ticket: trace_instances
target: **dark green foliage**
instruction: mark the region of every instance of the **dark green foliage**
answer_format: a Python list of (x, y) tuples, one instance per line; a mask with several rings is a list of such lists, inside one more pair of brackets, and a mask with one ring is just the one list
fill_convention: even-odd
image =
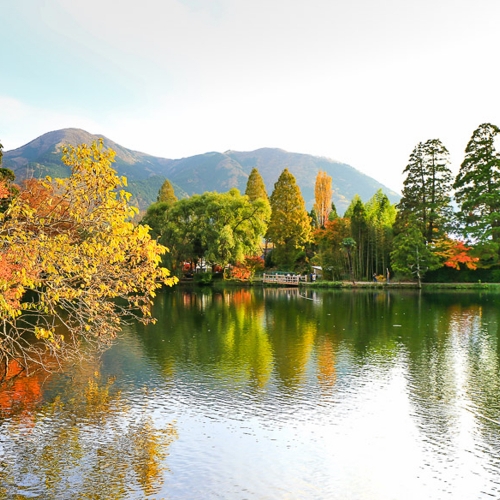
[(480, 282), (485, 283), (500, 283), (500, 267), (493, 267), (489, 269), (478, 269), (474, 270), (466, 269), (458, 270), (445, 266), (429, 272), (425, 275), (425, 283), (476, 283)]
[(417, 224), (413, 218), (409, 218), (406, 227), (394, 238), (393, 245), (393, 250), (391, 253), (391, 266), (394, 271), (400, 273), (404, 276), (415, 277), (419, 283), (427, 271), (439, 268), (441, 264), (439, 259), (432, 251), (431, 247), (426, 242)]
[(13, 171), (9, 169), (5, 168), (0, 168), (0, 179), (9, 183), (9, 182), (13, 182), (15, 179), (15, 175)]
[(434, 139), (418, 144), (410, 155), (409, 162), (404, 171), (406, 178), (404, 182), (403, 195), (398, 206), (398, 215), (397, 224), (403, 228), (407, 219), (410, 215), (428, 242), (434, 241), (448, 232), (451, 226), (452, 216), (451, 200), (450, 195), (451, 191), (452, 175), (449, 166), (449, 153), (439, 139)]
[(152, 238), (161, 240), (161, 237), (163, 233), (163, 227), (166, 221), (166, 213), (169, 207), (168, 203), (162, 202), (158, 202), (151, 204), (146, 213), (140, 222), (140, 224), (144, 225), (148, 225), (151, 229), (150, 233), (151, 233)]
[(198, 272), (200, 273), (195, 273), (193, 277), (194, 282), (199, 285), (202, 286), (210, 285), (212, 282), (212, 273), (210, 272)]
[(495, 147), (495, 141), (500, 131), (498, 127), (488, 123), (481, 125), (474, 131), (465, 151), (465, 156), (454, 184), (456, 200), (460, 207), (458, 217), (461, 223), (461, 231), (464, 237), (491, 247), (490, 258), (483, 264), (495, 264), (499, 262), (500, 246), (500, 156)]
[(357, 245), (355, 240), (350, 237), (346, 237), (348, 238), (344, 238), (342, 242), (342, 246), (345, 250), (348, 258), (348, 263), (350, 274), (351, 279), (354, 283), (354, 270), (353, 253)]
[(309, 215), (311, 222), (311, 226), (314, 230), (315, 229), (319, 227), (319, 223), (316, 211), (315, 212), (314, 208), (310, 210)]
[(331, 210), (329, 215), (328, 220), (332, 221), (339, 217), (336, 207), (334, 202), (332, 200), (331, 206)]

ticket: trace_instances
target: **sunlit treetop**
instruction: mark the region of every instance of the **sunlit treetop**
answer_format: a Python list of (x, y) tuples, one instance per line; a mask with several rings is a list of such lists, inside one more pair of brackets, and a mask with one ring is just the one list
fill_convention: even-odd
[[(147, 226), (134, 226), (130, 220), (138, 211), (129, 204), (130, 194), (125, 191), (126, 179), (118, 176), (111, 166), (115, 152), (105, 149), (101, 142), (64, 148), (63, 162), (71, 168), (70, 178), (33, 180), (26, 183), (17, 196), (12, 199), (6, 212), (0, 216), (0, 320), (3, 324), (4, 337), (0, 346), (0, 363), (16, 358), (26, 365), (29, 361), (44, 364), (48, 353), (55, 360), (83, 355), (86, 350), (108, 346), (120, 329), (123, 319), (134, 317), (145, 323), (152, 321), (150, 309), (156, 289), (164, 284), (171, 285), (175, 283), (168, 270), (158, 267), (162, 254), (168, 250), (151, 239)], [(27, 331), (34, 333), (39, 342), (29, 342), (24, 335)]]

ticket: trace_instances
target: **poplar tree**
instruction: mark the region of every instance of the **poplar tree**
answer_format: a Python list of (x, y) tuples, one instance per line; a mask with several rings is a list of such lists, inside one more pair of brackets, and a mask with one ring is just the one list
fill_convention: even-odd
[(494, 142), (500, 131), (498, 127), (489, 123), (485, 123), (479, 126), (474, 132), (466, 148), (465, 157), (462, 163), (454, 184), (456, 200), (460, 207), (458, 217), (462, 224), (462, 232), (466, 238), (470, 238), (484, 245), (490, 246), (496, 257), (497, 262), (500, 251), (500, 154), (496, 151)]
[(332, 178), (323, 171), (319, 171), (316, 178), (315, 189), (315, 198), (314, 211), (315, 211), (319, 227), (324, 227), (331, 211), (332, 199)]
[(170, 181), (167, 178), (162, 185), (158, 193), (157, 202), (167, 203), (167, 204), (171, 205), (177, 201), (179, 201), (175, 194), (174, 189)]
[(268, 200), (268, 196), (265, 185), (264, 181), (257, 168), (253, 168), (248, 178), (246, 188), (245, 194), (249, 197), (250, 201), (254, 201), (259, 198), (263, 199)]
[(306, 243), (310, 240), (311, 224), (300, 189), (296, 182), (295, 178), (286, 167), (275, 184), (271, 199), (271, 216), (267, 234), (274, 245), (273, 260), (280, 265), (291, 267), (294, 263), (299, 252), (303, 250)]
[(428, 243), (433, 242), (442, 236), (451, 225), (452, 213), (450, 193), (451, 192), (452, 176), (449, 166), (449, 152), (439, 139), (434, 139), (417, 144), (410, 156), (408, 164), (403, 172), (406, 176), (401, 200), (398, 206), (398, 226), (401, 230), (410, 214)]

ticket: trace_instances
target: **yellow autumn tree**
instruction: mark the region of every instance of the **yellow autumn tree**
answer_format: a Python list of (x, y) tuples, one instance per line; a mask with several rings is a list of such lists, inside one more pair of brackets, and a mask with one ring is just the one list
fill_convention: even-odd
[[(124, 320), (134, 317), (145, 323), (152, 321), (150, 307), (158, 286), (175, 284), (167, 269), (158, 267), (162, 254), (168, 250), (151, 239), (147, 226), (134, 226), (130, 221), (138, 209), (129, 205), (130, 194), (125, 191), (126, 178), (117, 176), (111, 164), (114, 160), (114, 151), (104, 149), (102, 141), (89, 145), (63, 148), (63, 161), (71, 170), (70, 178), (29, 182), (12, 201), (6, 212), (0, 215), (0, 318), (2, 331), (0, 335), (0, 366), (6, 369), (10, 360), (15, 359), (26, 367), (36, 363), (50, 369), (63, 360), (85, 355), (88, 351), (108, 346), (120, 330)], [(48, 365), (48, 360), (58, 363)]]
[(325, 227), (326, 222), (328, 221), (329, 215), (332, 209), (332, 178), (323, 171), (319, 171), (316, 178), (315, 187), (315, 200), (314, 209), (318, 222), (319, 227)]
[(276, 183), (270, 200), (272, 212), (268, 228), (267, 237), (274, 243), (273, 260), (279, 265), (286, 269), (292, 269), (299, 254), (310, 240), (311, 226), (311, 220), (307, 213), (304, 199), (294, 176), (286, 167)]

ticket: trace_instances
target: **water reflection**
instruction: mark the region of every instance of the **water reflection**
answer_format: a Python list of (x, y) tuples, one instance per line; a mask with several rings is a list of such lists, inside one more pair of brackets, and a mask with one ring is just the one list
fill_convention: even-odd
[[(104, 493), (107, 478), (113, 477), (110, 491), (118, 498), (354, 498), (365, 499), (410, 498), (447, 498), (460, 499), (500, 497), (500, 347), (499, 342), (500, 294), (430, 293), (397, 290), (370, 292), (362, 290), (316, 292), (293, 289), (258, 289), (197, 290), (179, 288), (159, 296), (155, 304), (156, 326), (128, 328), (121, 342), (103, 356), (96, 375), (94, 365), (46, 382), (34, 382), (31, 401), (23, 411), (0, 393), (0, 408), (4, 408), (1, 441), (4, 479), (10, 492), (48, 492), (55, 498), (67, 484), (84, 499), (91, 482)], [(29, 402), (28, 386), (10, 393)], [(65, 456), (68, 464), (64, 472), (60, 456)]]
[[(33, 411), (29, 397), (23, 411), (15, 412), (15, 407), (9, 407), (10, 418), (4, 418), (1, 427), (0, 456), (0, 498), (125, 498), (137, 494), (139, 498), (151, 495), (160, 490), (163, 482), (168, 447), (177, 436), (173, 424), (158, 429), (150, 415), (136, 416), (118, 392), (113, 390), (114, 380), (103, 381), (97, 372), (87, 379), (87, 384), (81, 385), (88, 368), (79, 372), (80, 378), (74, 385), (68, 385), (51, 401), (43, 404)], [(17, 378), (16, 387), (38, 385), (34, 378)], [(24, 391), (25, 396), (32, 393)]]

